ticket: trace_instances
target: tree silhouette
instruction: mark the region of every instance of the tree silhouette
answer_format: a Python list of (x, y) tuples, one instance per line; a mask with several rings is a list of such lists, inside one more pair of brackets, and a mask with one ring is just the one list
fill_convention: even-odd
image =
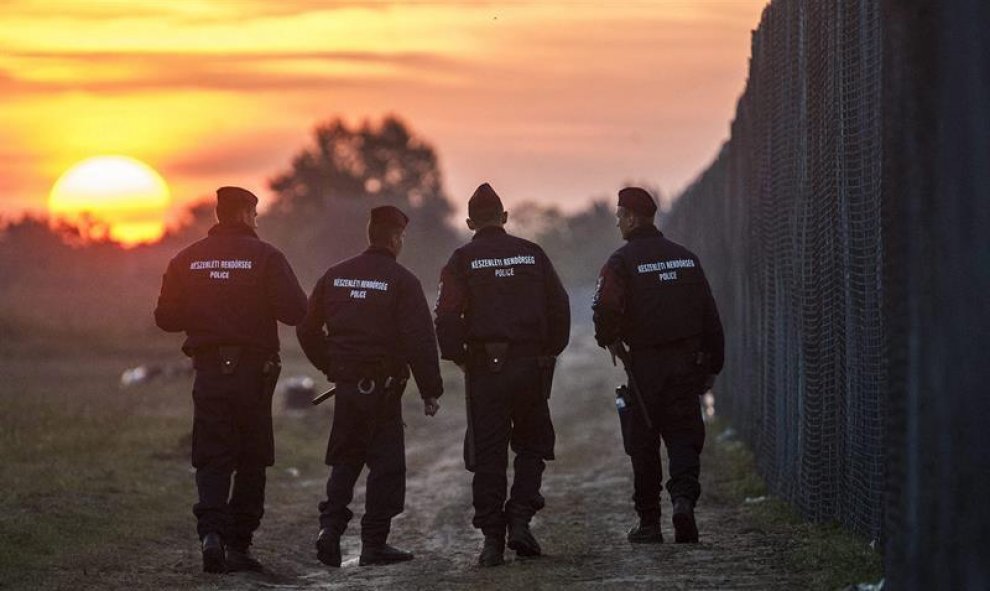
[(411, 217), (402, 261), (413, 269), (428, 286), (436, 280), (439, 269), (458, 237), (447, 222), (452, 209), (443, 189), (437, 154), (432, 146), (415, 136), (399, 118), (389, 115), (376, 125), (367, 121), (354, 128), (338, 117), (315, 128), (312, 143), (293, 158), (289, 169), (270, 180), (270, 188), (277, 194), (277, 200), (261, 222), (262, 232), (284, 249), (305, 284), (312, 284), (328, 265), (358, 252), (366, 244), (365, 231), (368, 212), (372, 207), (385, 204), (396, 205)]

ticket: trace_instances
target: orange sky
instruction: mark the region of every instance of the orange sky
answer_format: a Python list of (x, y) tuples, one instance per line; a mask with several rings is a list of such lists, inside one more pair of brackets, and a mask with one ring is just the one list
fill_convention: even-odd
[(210, 194), (220, 184), (242, 184), (267, 197), (266, 179), (285, 168), (295, 152), (308, 142), (313, 124), (339, 114), (353, 121), (395, 112), (438, 149), (450, 196), (463, 201), (480, 181), (490, 180), (506, 201), (536, 200), (575, 209), (597, 196), (612, 195), (625, 180), (636, 180), (676, 194), (713, 158), (724, 138), (746, 75), (751, 30), (755, 28), (766, 0), (673, 0), (610, 2), (402, 2), (287, 0), (90, 0), (84, 1), (6, 0), (0, 8), (0, 215), (42, 209), (55, 179), (73, 163), (98, 154), (122, 154), (143, 160), (162, 173), (179, 204)]

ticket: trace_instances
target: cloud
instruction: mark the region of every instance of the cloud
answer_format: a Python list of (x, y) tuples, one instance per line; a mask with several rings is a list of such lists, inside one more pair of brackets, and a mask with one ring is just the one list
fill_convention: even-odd
[[(40, 93), (67, 91), (108, 92), (128, 92), (184, 89), (246, 91), (283, 90), (317, 90), (350, 85), (373, 85), (377, 71), (387, 70), (392, 79), (416, 75), (418, 82), (429, 81), (423, 74), (450, 75), (468, 68), (456, 59), (423, 52), (408, 52), (389, 54), (352, 51), (309, 51), (305, 52), (240, 53), (174, 52), (24, 52), (8, 54), (7, 62), (17, 64), (0, 70), (0, 89), (9, 94)], [(79, 73), (52, 79), (39, 79), (31, 74), (39, 66), (57, 66), (64, 72)]]
[(188, 152), (161, 166), (163, 174), (169, 177), (175, 175), (196, 177), (201, 176), (228, 175), (236, 178), (248, 174), (255, 175), (261, 172), (271, 172), (274, 163), (288, 163), (293, 153), (285, 146), (294, 146), (301, 147), (307, 139), (294, 129), (275, 132), (245, 134), (240, 137), (225, 137), (215, 142), (211, 142), (196, 151)]

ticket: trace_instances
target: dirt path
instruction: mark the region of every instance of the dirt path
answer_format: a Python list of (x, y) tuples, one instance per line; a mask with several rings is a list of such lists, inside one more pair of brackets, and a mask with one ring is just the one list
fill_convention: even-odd
[[(471, 527), (470, 475), (462, 468), (463, 404), (462, 385), (449, 380), (440, 415), (432, 420), (424, 418), (416, 396), (406, 396), (408, 482), (406, 512), (394, 521), (390, 542), (416, 553), (415, 561), (386, 567), (358, 567), (359, 521), (364, 506), (363, 476), (352, 507), (357, 514), (343, 540), (344, 564), (340, 569), (327, 569), (316, 561), (313, 543), (317, 528), (315, 505), (323, 494), (325, 474), (314, 467), (307, 477), (271, 479), (267, 514), (257, 536), (255, 552), (272, 573), (264, 576), (242, 574), (219, 576), (198, 574), (199, 557), (191, 543), (169, 550), (170, 583), (186, 582), (204, 588), (239, 589), (493, 588), (504, 589), (596, 588), (705, 589), (781, 589), (804, 586), (780, 566), (781, 536), (751, 528), (738, 505), (727, 505), (715, 482), (710, 463), (703, 465), (703, 497), (698, 509), (701, 543), (694, 545), (631, 546), (624, 537), (635, 519), (631, 504), (631, 469), (623, 453), (611, 393), (623, 375), (609, 367), (604, 353), (594, 347), (587, 335), (578, 335), (561, 361), (551, 406), (557, 431), (557, 461), (549, 464), (545, 478), (546, 507), (532, 524), (547, 556), (520, 561), (508, 550), (506, 566), (484, 570), (475, 565), (482, 535)], [(668, 504), (665, 498), (664, 536), (672, 541)], [(324, 427), (318, 446), (322, 450), (327, 432)]]

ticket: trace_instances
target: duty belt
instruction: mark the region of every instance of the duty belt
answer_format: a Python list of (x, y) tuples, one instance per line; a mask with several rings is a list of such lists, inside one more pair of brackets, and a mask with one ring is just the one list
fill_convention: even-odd
[(525, 358), (542, 358), (542, 347), (535, 343), (486, 342), (473, 341), (468, 344), (468, 358), (486, 363), (490, 371), (497, 373), (503, 368), (506, 360)]
[(332, 363), (327, 378), (336, 383), (350, 382), (358, 384), (359, 391), (366, 393), (373, 391), (377, 384), (381, 384), (386, 388), (398, 383), (405, 383), (409, 376), (408, 366), (399, 362), (380, 359), (372, 361), (364, 360), (345, 360)]
[(249, 363), (262, 366), (262, 374), (267, 375), (281, 368), (279, 353), (257, 348), (232, 345), (218, 345), (216, 346), (204, 346), (193, 349), (191, 355), (197, 368), (210, 367), (215, 367), (220, 369), (222, 373), (226, 375), (233, 374), (241, 363)]

